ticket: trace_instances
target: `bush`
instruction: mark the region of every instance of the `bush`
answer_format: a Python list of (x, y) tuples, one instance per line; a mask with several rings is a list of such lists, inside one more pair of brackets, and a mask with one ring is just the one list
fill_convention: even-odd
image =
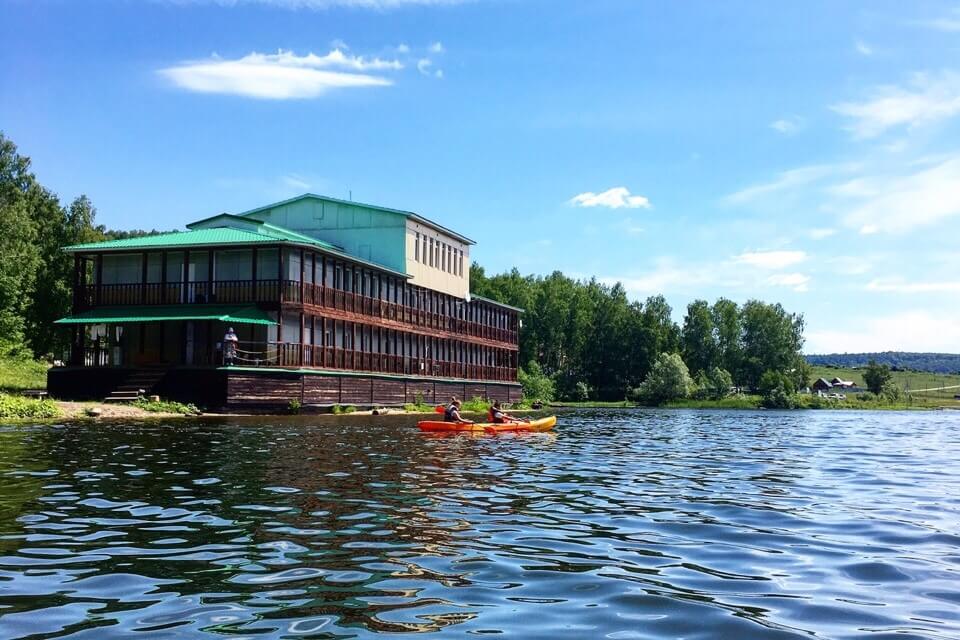
[(698, 399), (720, 400), (729, 395), (733, 383), (731, 374), (725, 370), (718, 367), (714, 367), (709, 372), (701, 373), (697, 380), (697, 388), (694, 395)]
[(526, 369), (521, 368), (518, 372), (518, 380), (522, 387), (523, 391), (523, 396), (525, 400), (534, 401), (550, 402), (554, 399), (555, 393), (555, 386), (553, 380), (543, 372), (539, 364), (535, 361), (531, 361), (528, 365)]
[(177, 413), (185, 415), (199, 415), (201, 412), (194, 404), (186, 404), (174, 401), (162, 401), (152, 402), (145, 398), (139, 398), (131, 404), (145, 411), (161, 413)]
[(646, 404), (658, 406), (670, 401), (683, 399), (689, 397), (696, 388), (690, 376), (689, 371), (679, 354), (662, 354), (658, 357), (646, 379), (641, 385), (629, 392), (630, 399)]
[(292, 414), (300, 414), (302, 409), (302, 403), (297, 399), (291, 399), (288, 404), (288, 411)]
[(585, 381), (579, 381), (574, 386), (571, 398), (573, 401), (582, 402), (588, 401), (592, 395), (592, 389)]
[(880, 391), (879, 396), (888, 402), (895, 403), (901, 401), (903, 398), (903, 393), (899, 386), (891, 380), (888, 379), (884, 382)]
[(794, 381), (787, 375), (780, 372), (768, 370), (762, 374), (759, 383), (759, 390), (761, 394), (763, 406), (768, 408), (783, 409), (792, 408), (796, 406), (794, 395), (795, 390)]
[(10, 395), (0, 394), (0, 418), (52, 418), (59, 417), (61, 413), (56, 403), (47, 399), (36, 399)]

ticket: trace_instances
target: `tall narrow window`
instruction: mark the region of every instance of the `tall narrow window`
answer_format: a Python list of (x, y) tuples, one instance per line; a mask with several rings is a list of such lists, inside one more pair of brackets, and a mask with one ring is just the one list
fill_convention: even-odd
[(446, 272), (447, 265), (447, 261), (446, 244), (442, 242), (440, 247), (441, 255), (441, 270)]
[(420, 262), (420, 233), (418, 232), (416, 233), (415, 248), (415, 261)]
[(429, 246), (430, 244), (429, 266), (433, 267), (434, 265), (434, 239), (430, 237)]
[(421, 254), (423, 263), (426, 264), (428, 259), (427, 256), (427, 238), (425, 234), (422, 239), (422, 250)]

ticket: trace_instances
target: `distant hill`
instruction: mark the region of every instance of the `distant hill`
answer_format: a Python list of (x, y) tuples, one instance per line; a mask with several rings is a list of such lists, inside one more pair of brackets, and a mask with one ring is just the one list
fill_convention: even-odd
[(811, 365), (843, 367), (848, 368), (865, 366), (871, 358), (881, 364), (885, 364), (896, 370), (911, 370), (947, 374), (960, 373), (960, 354), (932, 353), (900, 352), (891, 352), (811, 355), (804, 356)]

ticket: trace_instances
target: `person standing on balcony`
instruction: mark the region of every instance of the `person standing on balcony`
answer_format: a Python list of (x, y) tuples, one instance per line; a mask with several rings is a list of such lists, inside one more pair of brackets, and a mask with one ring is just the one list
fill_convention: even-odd
[(237, 355), (237, 347), (239, 340), (233, 328), (229, 327), (223, 339), (223, 347), (224, 363), (229, 366), (234, 364), (235, 359)]

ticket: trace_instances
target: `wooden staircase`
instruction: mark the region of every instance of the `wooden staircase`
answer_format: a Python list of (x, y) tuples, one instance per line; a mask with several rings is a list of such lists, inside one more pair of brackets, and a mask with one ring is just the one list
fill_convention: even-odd
[(136, 370), (111, 392), (104, 400), (106, 402), (131, 402), (137, 400), (138, 397), (148, 395), (166, 374), (166, 370), (160, 369), (144, 369), (140, 370)]

